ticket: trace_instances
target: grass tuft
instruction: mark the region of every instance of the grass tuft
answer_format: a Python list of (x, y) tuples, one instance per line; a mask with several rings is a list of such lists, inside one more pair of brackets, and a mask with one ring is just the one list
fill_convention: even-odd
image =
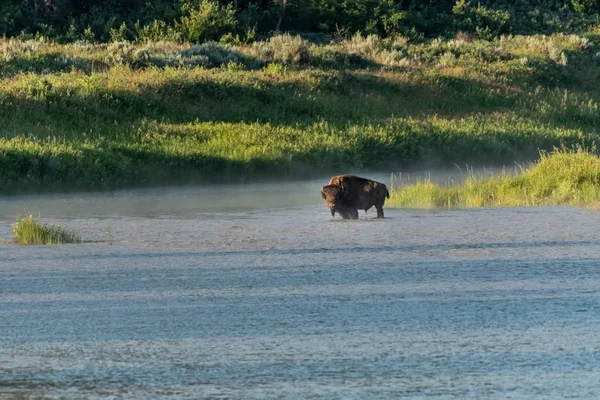
[(444, 187), (433, 183), (428, 180), (393, 191), (388, 206), (397, 207), (436, 208), (541, 206), (556, 205), (585, 206), (596, 205), (600, 203), (600, 157), (592, 152), (584, 149), (579, 149), (574, 151), (556, 150), (551, 153), (542, 153), (539, 161), (528, 168), (520, 176), (511, 176), (505, 173), (486, 177), (469, 176), (462, 185), (448, 185)]
[(79, 243), (83, 240), (75, 233), (65, 229), (62, 226), (45, 224), (35, 221), (31, 215), (19, 218), (12, 226), (15, 242), (26, 245), (56, 244), (71, 243)]

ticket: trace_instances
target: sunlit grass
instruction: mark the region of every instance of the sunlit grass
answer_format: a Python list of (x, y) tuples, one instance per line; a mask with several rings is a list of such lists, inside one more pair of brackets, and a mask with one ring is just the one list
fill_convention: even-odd
[[(101, 189), (155, 184), (293, 177), (373, 169), (397, 171), (420, 164), (436, 167), (479, 163), (488, 166), (537, 158), (538, 152), (558, 146), (590, 145), (600, 137), (600, 87), (597, 83), (597, 62), (592, 42), (575, 35), (508, 36), (494, 41), (436, 40), (412, 44), (408, 39), (394, 42), (371, 37), (353, 37), (344, 43), (321, 45), (307, 44), (310, 58), (298, 63), (293, 58), (269, 59), (270, 48), (281, 43), (265, 43), (218, 50), (215, 44), (201, 48), (172, 43), (94, 45), (84, 43), (64, 45), (41, 41), (0, 40), (0, 107), (0, 193), (58, 189)], [(237, 52), (262, 59), (264, 66), (247, 64), (242, 68), (192, 66), (185, 55), (203, 50)], [(146, 64), (134, 59), (143, 54)], [(164, 59), (181, 60), (180, 65)]]
[(438, 185), (428, 181), (402, 187), (393, 191), (387, 205), (393, 207), (439, 208), (474, 207), (509, 207), (524, 206), (575, 205), (586, 206), (600, 202), (600, 158), (592, 152), (580, 149), (575, 151), (558, 150), (551, 153), (542, 153), (539, 161), (524, 170), (522, 174), (516, 176), (504, 174), (485, 177), (469, 176), (462, 185)]
[(55, 225), (45, 224), (35, 220), (31, 216), (22, 217), (12, 224), (12, 228), (15, 242), (19, 244), (30, 245), (60, 244), (69, 243), (79, 243), (82, 241), (79, 235), (72, 231), (66, 229), (59, 225)]

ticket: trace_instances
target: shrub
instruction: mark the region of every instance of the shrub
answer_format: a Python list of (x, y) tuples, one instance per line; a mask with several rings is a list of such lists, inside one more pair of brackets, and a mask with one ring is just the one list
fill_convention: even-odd
[(211, 41), (198, 45), (194, 45), (187, 49), (181, 51), (182, 61), (183, 65), (188, 66), (194, 62), (194, 60), (202, 58), (206, 60), (205, 66), (209, 66), (213, 67), (231, 63), (242, 63), (246, 58), (244, 54), (234, 49), (230, 46)]
[(221, 64), (221, 68), (226, 71), (231, 72), (239, 72), (245, 70), (245, 66), (243, 63), (239, 62), (229, 61), (229, 62)]
[(457, 65), (458, 61), (456, 56), (451, 52), (447, 52), (440, 56), (438, 60), (438, 65), (442, 67), (452, 67), (456, 65)]
[(105, 60), (109, 65), (120, 64), (132, 64), (135, 60), (135, 54), (137, 50), (131, 43), (127, 42), (115, 42), (110, 44), (107, 48), (107, 54)]
[(347, 54), (343, 52), (339, 46), (335, 44), (328, 45), (311, 45), (309, 50), (311, 57), (311, 64), (314, 65), (324, 67), (342, 67), (350, 64), (350, 60)]
[(273, 75), (284, 74), (287, 72), (287, 66), (284, 65), (279, 63), (268, 63), (264, 69), (265, 72)]
[(111, 42), (121, 42), (127, 40), (127, 27), (125, 22), (124, 21), (118, 29), (111, 28), (109, 34), (110, 34)]
[(217, 67), (231, 63), (237, 65), (228, 68), (239, 69), (247, 59), (245, 55), (229, 46), (213, 42), (209, 42), (187, 48), (172, 42), (161, 41), (147, 44), (141, 48), (126, 42), (113, 43), (108, 46), (105, 61), (110, 65), (120, 64), (129, 66), (133, 68), (140, 68), (153, 66), (160, 67), (179, 67), (192, 69), (198, 67)]
[(408, 38), (398, 35), (386, 39), (382, 39), (375, 35), (362, 36), (359, 32), (348, 39), (337, 42), (340, 50), (346, 57), (347, 62), (359, 66), (367, 66), (374, 63), (391, 66), (405, 66), (410, 63), (406, 58), (406, 53), (405, 49), (408, 43)]
[(478, 3), (477, 7), (473, 7), (467, 0), (458, 0), (452, 11), (457, 19), (457, 23), (460, 29), (472, 32), (476, 32), (478, 37), (485, 39), (489, 39), (502, 33), (507, 30), (510, 17), (509, 12), (502, 10), (496, 10), (488, 8)]
[(271, 37), (269, 41), (274, 50), (275, 59), (280, 62), (287, 63), (293, 63), (298, 64), (307, 63), (310, 59), (310, 55), (308, 49), (308, 43), (299, 36), (293, 36), (286, 34), (282, 35), (278, 35)]
[(195, 7), (187, 3), (183, 5), (182, 10), (184, 14), (179, 21), (175, 25), (175, 31), (180, 35), (182, 39), (192, 42), (202, 42), (208, 40), (217, 40), (222, 36), (232, 30), (236, 25), (235, 11), (231, 4), (223, 8), (216, 0), (205, 0)]
[(95, 42), (95, 34), (90, 26), (88, 26), (84, 31), (82, 35), (82, 39), (91, 43)]
[(16, 56), (27, 54), (32, 55), (40, 51), (41, 47), (45, 45), (45, 40), (42, 38), (38, 40), (26, 40), (26, 41), (18, 39), (0, 39), (0, 53), (5, 61), (9, 61)]
[(370, 35), (363, 37), (359, 32), (348, 39), (339, 43), (347, 54), (355, 54), (366, 57), (373, 58), (377, 56), (384, 48), (384, 44), (382, 39), (375, 35)]
[(307, 41), (298, 36), (294, 36), (287, 34), (272, 36), (268, 41), (262, 42), (255, 42), (251, 48), (251, 52), (264, 62), (277, 62), (287, 64), (299, 64), (308, 63), (310, 60), (309, 46)]
[(151, 23), (140, 27), (139, 22), (135, 24), (136, 36), (137, 41), (142, 43), (146, 43), (169, 40), (177, 40), (180, 36), (164, 21), (156, 20)]

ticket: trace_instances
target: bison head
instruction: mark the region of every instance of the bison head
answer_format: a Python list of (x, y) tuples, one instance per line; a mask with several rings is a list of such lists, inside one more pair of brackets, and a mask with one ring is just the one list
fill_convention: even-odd
[(322, 187), (321, 191), (321, 195), (326, 201), (327, 205), (330, 209), (332, 216), (334, 216), (336, 211), (339, 212), (345, 212), (345, 207), (343, 202), (347, 194), (347, 190), (344, 186), (332, 185), (327, 185)]

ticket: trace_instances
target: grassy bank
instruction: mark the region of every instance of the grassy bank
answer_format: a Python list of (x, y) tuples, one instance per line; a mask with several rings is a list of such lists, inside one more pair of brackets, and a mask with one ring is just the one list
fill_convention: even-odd
[(398, 169), (416, 166), (434, 167), (468, 163), (489, 165), (536, 158), (539, 149), (582, 143), (588, 145), (597, 139), (600, 126), (597, 36), (593, 32), (585, 37), (570, 35), (505, 37), (491, 41), (473, 40), (466, 35), (447, 41), (436, 40), (413, 43), (403, 38), (387, 39), (357, 36), (330, 45), (316, 45), (288, 36), (238, 47), (211, 44), (193, 46), (170, 43), (92, 45), (85, 43), (62, 45), (40, 41), (0, 40), (0, 193), (60, 189), (99, 189), (151, 184), (253, 179), (263, 177), (293, 177), (367, 169)]
[(564, 205), (596, 205), (600, 200), (600, 157), (587, 151), (580, 150), (575, 152), (565, 151), (556, 151), (550, 154), (544, 152), (538, 162), (525, 169), (522, 174), (515, 176), (500, 174), (484, 177), (470, 175), (462, 185), (448, 185), (442, 186), (426, 181), (393, 190), (388, 205), (392, 207), (441, 208), (468, 207), (502, 207)]

